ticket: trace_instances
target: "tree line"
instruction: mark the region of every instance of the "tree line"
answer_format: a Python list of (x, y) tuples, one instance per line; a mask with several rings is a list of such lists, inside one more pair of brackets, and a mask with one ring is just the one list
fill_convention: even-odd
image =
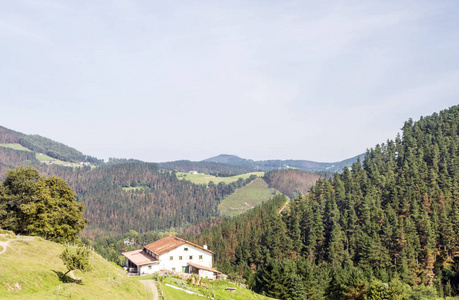
[(74, 162), (87, 162), (91, 163), (95, 165), (99, 165), (103, 163), (103, 160), (98, 159), (94, 157), (86, 155), (79, 151), (66, 145), (38, 135), (25, 135), (20, 139), (19, 139), (18, 143), (27, 148), (35, 152), (45, 154), (53, 158), (58, 159), (63, 161)]
[(226, 221), (204, 232), (198, 237), (186, 237), (198, 243), (208, 243), (216, 254), (216, 265), (224, 272), (236, 273), (243, 277), (254, 290), (281, 299), (387, 299), (424, 299), (459, 295), (459, 191), (459, 105), (415, 122), (411, 120), (404, 123), (402, 135), (368, 150), (363, 160), (359, 160), (340, 174), (336, 173), (332, 178), (318, 180), (308, 195), (295, 199), (279, 214), (284, 202), (278, 197), (246, 214)]

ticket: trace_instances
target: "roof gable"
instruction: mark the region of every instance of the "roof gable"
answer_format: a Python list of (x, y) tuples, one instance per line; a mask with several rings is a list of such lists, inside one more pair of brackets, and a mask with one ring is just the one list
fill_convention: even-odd
[(188, 265), (193, 267), (197, 269), (201, 269), (209, 271), (216, 273), (220, 273), (221, 275), (221, 272), (213, 268), (205, 266), (200, 265), (195, 263), (189, 262), (188, 261)]
[(198, 245), (187, 241), (177, 237), (171, 235), (166, 237), (149, 244), (143, 247), (153, 252), (158, 256), (168, 252), (182, 245), (187, 244), (212, 254), (214, 254), (215, 253)]
[(122, 253), (122, 255), (126, 257), (128, 259), (133, 263), (138, 266), (155, 263), (159, 263), (159, 261), (141, 250), (133, 250), (135, 251), (131, 251)]

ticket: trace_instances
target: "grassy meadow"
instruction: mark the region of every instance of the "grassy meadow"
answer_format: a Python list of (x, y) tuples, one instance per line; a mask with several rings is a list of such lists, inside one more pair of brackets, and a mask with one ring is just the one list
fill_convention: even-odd
[(228, 183), (226, 184), (236, 181), (240, 178), (245, 179), (249, 178), (251, 175), (255, 175), (261, 178), (264, 174), (264, 172), (255, 172), (247, 173), (229, 177), (217, 177), (212, 175), (204, 174), (192, 174), (184, 172), (177, 172), (177, 177), (182, 180), (187, 180), (193, 183), (198, 184), (207, 184), (211, 181), (217, 184), (221, 182)]
[[(43, 163), (45, 163), (50, 164), (50, 163), (64, 166), (73, 167), (80, 167), (81, 165), (77, 163), (66, 162), (58, 159), (53, 158), (45, 154), (40, 153), (36, 153), (36, 159)], [(27, 148), (26, 148), (19, 144), (9, 143), (2, 143), (4, 144), (0, 144), (0, 147), (3, 147), (21, 151), (24, 151), (33, 152), (33, 151)]]
[(148, 189), (148, 187), (141, 186), (138, 186), (134, 187), (122, 187), (123, 190), (127, 192), (133, 191), (137, 191), (145, 189)]
[[(68, 270), (58, 256), (66, 249), (63, 245), (47, 241), (38, 237), (20, 237), (0, 235), (0, 240), (3, 249), (7, 241), (6, 251), (0, 254), (0, 299), (66, 299), (70, 298), (79, 299), (145, 299), (145, 288), (137, 279), (126, 277), (125, 272), (121, 269), (109, 263), (96, 253), (93, 254), (92, 261), (93, 270), (89, 272), (73, 271), (61, 280), (60, 276)], [(72, 279), (80, 279), (82, 283), (77, 283)]]
[(11, 143), (0, 143), (0, 146), (3, 147), (12, 149), (16, 150), (25, 151), (33, 152), (30, 149), (26, 148), (19, 144)]
[(248, 210), (280, 193), (280, 192), (272, 188), (269, 188), (267, 183), (261, 178), (258, 178), (253, 181), (226, 198), (219, 204), (218, 209), (222, 216), (234, 216), (242, 213)]
[[(238, 286), (226, 280), (220, 280), (210, 281), (204, 280), (202, 286), (197, 286), (189, 284), (184, 280), (178, 278), (164, 277), (161, 281), (161, 289), (166, 300), (181, 300), (206, 299), (203, 297), (215, 297), (212, 299), (221, 300), (231, 300), (258, 299), (264, 300), (273, 299), (255, 293), (243, 287)], [(225, 288), (235, 288), (234, 292), (230, 292)], [(194, 292), (195, 294), (190, 294), (182, 290)], [(171, 287), (170, 285), (181, 288), (181, 290)]]

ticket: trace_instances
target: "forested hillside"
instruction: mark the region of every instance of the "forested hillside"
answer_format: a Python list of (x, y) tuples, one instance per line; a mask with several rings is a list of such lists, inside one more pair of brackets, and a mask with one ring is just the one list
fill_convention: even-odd
[[(7, 170), (23, 165), (30, 165), (36, 168), (44, 175), (59, 176), (69, 183), (78, 195), (78, 201), (84, 202), (86, 208), (84, 214), (90, 221), (84, 232), (88, 236), (124, 233), (132, 229), (141, 232), (146, 232), (150, 230), (166, 230), (172, 228), (181, 228), (207, 218), (219, 216), (217, 208), (221, 200), (252, 181), (255, 177), (238, 180), (234, 182), (205, 185), (196, 184), (178, 179), (174, 171), (163, 170), (156, 164), (143, 162), (131, 159), (119, 159), (111, 158), (107, 164), (103, 164), (94, 169), (87, 166), (76, 168), (60, 166), (53, 164), (43, 164), (36, 158), (36, 154), (42, 152), (50, 156), (67, 161), (86, 161), (99, 165), (103, 161), (84, 155), (78, 151), (63, 144), (35, 135), (27, 135), (0, 127), (0, 156), (0, 175), (3, 176)], [(245, 168), (206, 162), (197, 164), (219, 174), (228, 175), (232, 173), (237, 173)], [(196, 166), (192, 164), (185, 163), (185, 165)]]
[(0, 126), (0, 144), (18, 144), (34, 152), (45, 154), (53, 158), (68, 162), (88, 162), (97, 165), (102, 164), (104, 161), (93, 157), (85, 155), (79, 151), (66, 145), (38, 135), (28, 135), (8, 129), (4, 127)]
[(459, 105), (416, 121), (408, 120), (403, 127), (403, 134), (368, 151), (364, 158), (330, 179), (319, 179), (306, 197), (294, 200), (281, 214), (277, 213), (284, 200), (277, 198), (252, 211), (207, 230), (193, 240), (201, 244), (206, 242), (217, 254), (216, 259), (217, 267), (226, 272), (236, 272), (244, 276), (255, 290), (277, 298), (286, 299), (292, 297), (293, 291), (300, 292), (303, 297), (309, 299), (404, 299), (432, 299), (436, 297), (459, 295)]
[(26, 165), (31, 164), (35, 164), (39, 163), (35, 157), (35, 153), (26, 151), (19, 151), (3, 147), (0, 147), (0, 173), (1, 175), (5, 174), (6, 170), (13, 168), (22, 164)]
[(77, 194), (79, 202), (84, 202), (86, 208), (83, 216), (89, 219), (89, 223), (83, 232), (88, 236), (125, 233), (131, 229), (141, 232), (152, 230), (165, 230), (171, 228), (181, 228), (206, 218), (214, 217), (218, 215), (217, 207), (222, 199), (253, 180), (254, 176), (244, 180), (242, 179), (228, 184), (222, 183), (210, 186), (194, 184), (187, 181), (179, 180), (174, 172), (161, 170), (156, 163), (128, 162), (118, 164), (106, 165), (93, 169), (88, 167), (76, 168), (71, 168), (52, 165), (36, 165), (35, 167), (43, 174), (59, 176), (70, 184)]
[(25, 136), (25, 135), (19, 132), (14, 131), (9, 129), (2, 126), (0, 126), (0, 143), (19, 143), (19, 140)]
[(306, 194), (310, 189), (313, 185), (320, 177), (318, 174), (306, 172), (300, 170), (294, 169), (289, 169), (285, 170), (276, 170), (270, 171), (265, 173), (264, 179), (270, 187), (274, 188), (291, 198), (295, 198), (300, 194)]
[(85, 155), (79, 151), (66, 145), (38, 135), (26, 135), (19, 140), (19, 144), (37, 153), (42, 153), (54, 158), (64, 161), (73, 162), (89, 162), (97, 165), (103, 163), (103, 161), (93, 157)]

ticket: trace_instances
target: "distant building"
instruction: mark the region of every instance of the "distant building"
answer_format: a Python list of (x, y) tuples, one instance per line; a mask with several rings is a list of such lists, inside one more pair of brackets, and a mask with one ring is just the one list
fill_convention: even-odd
[(192, 174), (200, 174), (196, 171), (190, 171), (187, 173)]
[(124, 245), (135, 245), (135, 241), (125, 240), (124, 241)]
[(208, 249), (206, 245), (202, 246), (192, 243), (174, 236), (168, 236), (145, 246), (140, 250), (136, 250), (122, 253), (125, 258), (126, 267), (129, 272), (139, 274), (137, 275), (152, 274), (164, 270), (179, 273), (195, 274), (199, 276), (211, 279), (219, 279), (222, 273), (212, 268), (212, 258), (214, 253)]

